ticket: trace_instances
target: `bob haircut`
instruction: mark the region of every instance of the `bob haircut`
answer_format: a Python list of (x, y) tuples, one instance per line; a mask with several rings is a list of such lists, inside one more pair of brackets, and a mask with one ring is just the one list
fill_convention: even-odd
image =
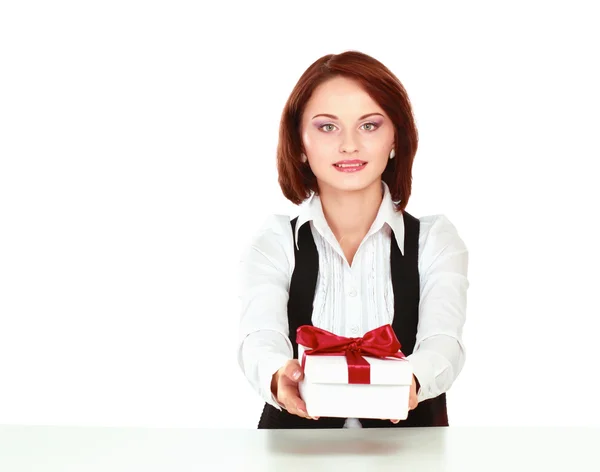
[(283, 110), (281, 118), (277, 151), (277, 167), (279, 184), (285, 197), (296, 205), (310, 197), (312, 192), (318, 193), (317, 180), (307, 163), (302, 162), (301, 155), (304, 151), (300, 131), (301, 120), (305, 107), (313, 92), (319, 85), (332, 78), (340, 76), (355, 80), (386, 113), (394, 124), (396, 158), (389, 160), (381, 178), (388, 186), (397, 211), (403, 211), (406, 207), (411, 193), (412, 181), (412, 167), (418, 144), (418, 134), (413, 115), (412, 109), (407, 93), (398, 78), (383, 64), (369, 55), (356, 51), (347, 51), (340, 54), (325, 55), (313, 63), (302, 75), (290, 95)]

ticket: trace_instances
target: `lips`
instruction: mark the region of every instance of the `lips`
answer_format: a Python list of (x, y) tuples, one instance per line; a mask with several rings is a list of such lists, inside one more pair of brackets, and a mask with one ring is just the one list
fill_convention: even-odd
[(366, 165), (367, 163), (366, 161), (358, 160), (342, 160), (344, 161), (339, 161), (333, 164), (335, 167), (342, 168), (357, 168)]
[(352, 173), (361, 171), (367, 165), (367, 161), (357, 160), (342, 160), (344, 161), (339, 161), (333, 164), (334, 169), (340, 172), (347, 173)]

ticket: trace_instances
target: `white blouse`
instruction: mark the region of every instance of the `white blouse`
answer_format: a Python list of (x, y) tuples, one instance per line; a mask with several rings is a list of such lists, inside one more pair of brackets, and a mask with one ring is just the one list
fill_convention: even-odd
[[(319, 268), (312, 320), (313, 325), (342, 336), (356, 337), (385, 324), (391, 324), (394, 316), (394, 296), (391, 278), (390, 256), (392, 229), (400, 249), (404, 253), (404, 225), (402, 212), (395, 212), (388, 186), (383, 182), (384, 198), (374, 222), (359, 247), (350, 266), (338, 242), (326, 222), (319, 197), (314, 195), (300, 207), (296, 231), (305, 223), (309, 222), (319, 255)], [(468, 250), (452, 224), (443, 214), (420, 217), (419, 256), (420, 294), (418, 330), (414, 352), (407, 357), (420, 384), (418, 395), (419, 402), (434, 397), (448, 390), (462, 369), (465, 361), (465, 348), (462, 341), (462, 332), (466, 317)], [(270, 390), (272, 375), (294, 355), (289, 338), (287, 311), (288, 292), (294, 267), (294, 241), (289, 216), (272, 215), (254, 238), (241, 260), (239, 287), (241, 310), (238, 362), (244, 374), (257, 393), (268, 403), (281, 409)]]

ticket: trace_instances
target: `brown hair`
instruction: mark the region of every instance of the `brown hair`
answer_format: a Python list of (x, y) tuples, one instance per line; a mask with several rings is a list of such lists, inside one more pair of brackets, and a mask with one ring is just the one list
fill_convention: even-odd
[(398, 211), (404, 210), (411, 194), (412, 178), (412, 167), (418, 144), (418, 134), (408, 96), (403, 86), (396, 76), (382, 63), (370, 56), (357, 51), (348, 51), (336, 55), (332, 54), (326, 55), (317, 60), (303, 73), (289, 97), (283, 110), (280, 124), (277, 154), (277, 168), (279, 176), (279, 183), (285, 197), (295, 204), (300, 204), (310, 196), (311, 192), (318, 192), (316, 178), (307, 163), (302, 162), (301, 156), (303, 148), (300, 132), (301, 119), (306, 105), (314, 90), (322, 83), (336, 76), (342, 76), (357, 81), (387, 114), (395, 126), (395, 158), (389, 161), (381, 177), (389, 187), (394, 202), (401, 202), (395, 206)]

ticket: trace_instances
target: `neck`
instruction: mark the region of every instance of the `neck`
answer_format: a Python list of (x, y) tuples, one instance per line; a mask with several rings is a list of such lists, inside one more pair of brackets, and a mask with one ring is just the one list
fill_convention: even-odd
[(341, 243), (342, 239), (362, 240), (370, 228), (374, 221), (381, 205), (383, 196), (381, 186), (381, 181), (377, 180), (370, 186), (359, 191), (339, 191), (326, 186), (318, 189), (325, 218), (337, 240)]

